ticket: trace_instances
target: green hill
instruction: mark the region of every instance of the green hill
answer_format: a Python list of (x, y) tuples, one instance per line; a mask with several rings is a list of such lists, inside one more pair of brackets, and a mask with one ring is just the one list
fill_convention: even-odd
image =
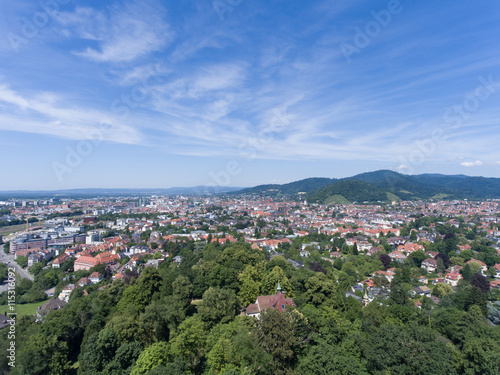
[(317, 202), (350, 202), (406, 200), (431, 199), (496, 199), (500, 198), (500, 178), (471, 177), (462, 175), (423, 174), (419, 175), (406, 175), (388, 170), (381, 170), (359, 174), (351, 177), (341, 179), (317, 178), (311, 178), (281, 185), (263, 185), (234, 192), (243, 193), (271, 195), (287, 194), (292, 195), (301, 192), (309, 193), (306, 199)]
[[(367, 201), (369, 202), (384, 201), (388, 200), (386, 191), (369, 184), (362, 181), (350, 180), (342, 180), (318, 189), (308, 194), (305, 198), (311, 203), (345, 203), (345, 201), (361, 203)], [(343, 202), (341, 198), (346, 200)]]
[(267, 195), (290, 194), (297, 194), (300, 192), (305, 192), (307, 193), (337, 181), (336, 179), (324, 178), (309, 178), (307, 179), (301, 180), (281, 185), (277, 184), (260, 185), (252, 188), (248, 188), (240, 190), (233, 193), (242, 194), (259, 194), (261, 193)]

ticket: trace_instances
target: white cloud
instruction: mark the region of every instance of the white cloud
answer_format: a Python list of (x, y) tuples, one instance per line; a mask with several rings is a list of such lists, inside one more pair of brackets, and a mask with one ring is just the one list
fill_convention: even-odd
[(462, 161), (461, 166), (468, 167), (480, 166), (483, 165), (483, 162), (479, 160), (477, 160), (473, 162), (463, 162)]
[(171, 72), (163, 65), (158, 63), (156, 64), (149, 64), (145, 65), (137, 66), (129, 70), (122, 71), (120, 70), (112, 71), (111, 73), (115, 81), (120, 85), (127, 86), (146, 83), (149, 87), (149, 80), (154, 81), (156, 86), (164, 80), (163, 76), (167, 75)]
[(107, 30), (106, 26), (107, 20), (105, 15), (91, 8), (85, 7), (77, 7), (74, 12), (60, 12), (56, 18), (60, 25), (64, 28), (63, 31), (64, 35), (69, 36), (75, 36), (83, 39), (100, 41), (105, 37)]
[(82, 39), (97, 41), (99, 44), (99, 48), (88, 47), (81, 51), (74, 51), (75, 55), (101, 62), (127, 62), (161, 49), (173, 40), (173, 33), (163, 19), (164, 10), (162, 6), (157, 3), (150, 3), (139, 2), (130, 4), (123, 9), (113, 8), (108, 15), (86, 8), (79, 8), (73, 13), (63, 13), (59, 19), (60, 25), (68, 27)]
[(122, 122), (115, 119), (105, 112), (71, 105), (53, 93), (45, 93), (32, 97), (25, 97), (11, 89), (6, 85), (0, 85), (0, 130), (44, 134), (76, 140), (96, 139), (120, 143), (133, 144), (141, 142), (141, 136), (138, 130)]

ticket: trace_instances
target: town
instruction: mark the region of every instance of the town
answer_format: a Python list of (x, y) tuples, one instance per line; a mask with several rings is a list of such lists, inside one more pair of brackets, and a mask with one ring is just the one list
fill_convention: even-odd
[[(5, 200), (0, 202), (3, 248), (2, 261), (7, 265), (17, 267), (18, 277), (16, 304), (37, 306), (32, 319), (40, 323), (54, 310), (65, 311), (64, 306), (82, 298), (113, 289), (113, 285), (137, 285), (140, 279), (160, 270), (164, 275), (190, 273), (184, 282), (190, 284), (189, 302), (200, 310), (209, 293), (215, 286), (233, 292), (233, 318), (238, 315), (258, 317), (267, 310), (285, 311), (290, 306), (321, 305), (338, 290), (346, 300), (364, 310), (374, 303), (393, 304), (398, 290), (404, 291), (400, 305), (410, 304), (413, 309), (430, 311), (471, 285), (482, 294), (468, 296), (472, 301), (464, 309), (479, 308), (492, 326), (500, 322), (500, 201), (437, 200), (355, 204), (311, 204), (301, 195), (276, 197), (254, 194), (112, 197), (81, 199), (59, 197), (43, 200)], [(214, 252), (231, 254), (224, 264), (214, 258)], [(7, 289), (2, 289), (0, 308), (7, 304)], [(0, 315), (0, 327), (8, 327), (7, 315)], [(301, 272), (309, 272), (303, 281), (295, 275)], [(172, 332), (178, 329), (178, 323), (169, 328)]]
[[(254, 197), (216, 197), (154, 197), (70, 200), (55, 198), (43, 201), (5, 201), (0, 203), (5, 213), (0, 219), (4, 223), (14, 220), (27, 223), (26, 228), (3, 237), (7, 244), (4, 251), (12, 256), (17, 263), (36, 275), (51, 268), (64, 270), (68, 277), (43, 292), (49, 297), (56, 296), (66, 303), (73, 290), (106, 281), (126, 278), (127, 274), (149, 266), (157, 267), (163, 262), (182, 263), (181, 249), (189, 246), (199, 250), (206, 242), (220, 244), (242, 242), (250, 244), (252, 248), (265, 252), (267, 258), (282, 256), (294, 267), (310, 267), (311, 263), (335, 269), (353, 294), (357, 291), (360, 299), (366, 289), (369, 302), (383, 291), (403, 264), (410, 264), (417, 273), (419, 286), (414, 288), (415, 304), (420, 305), (419, 296), (431, 297), (437, 283), (452, 287), (443, 289), (451, 292), (463, 278), (466, 266), (468, 276), (478, 273), (488, 278), (490, 289), (500, 289), (500, 201), (471, 202), (467, 201), (403, 202), (386, 205), (328, 205), (309, 204), (305, 201)], [(77, 271), (93, 271), (88, 275)]]

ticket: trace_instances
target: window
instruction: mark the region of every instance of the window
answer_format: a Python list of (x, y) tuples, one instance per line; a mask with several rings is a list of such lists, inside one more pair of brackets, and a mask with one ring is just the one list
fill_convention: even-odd
[(282, 309), (285, 309), (285, 305), (283, 303), (282, 305)]

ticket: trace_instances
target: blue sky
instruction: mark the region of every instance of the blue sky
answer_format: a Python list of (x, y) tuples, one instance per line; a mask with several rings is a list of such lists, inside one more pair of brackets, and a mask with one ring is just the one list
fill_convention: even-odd
[(3, 2), (0, 29), (0, 190), (21, 189), (57, 189), (91, 187), (160, 187), (210, 185), (252, 186), (264, 183), (283, 183), (309, 177), (343, 177), (378, 169), (390, 169), (409, 174), (432, 172), (500, 177), (500, 22), (500, 4), (496, 1), (471, 2), (439, 1), (269, 1), (227, 0), (205, 1), (105, 1), (42, 0), (38, 2)]

